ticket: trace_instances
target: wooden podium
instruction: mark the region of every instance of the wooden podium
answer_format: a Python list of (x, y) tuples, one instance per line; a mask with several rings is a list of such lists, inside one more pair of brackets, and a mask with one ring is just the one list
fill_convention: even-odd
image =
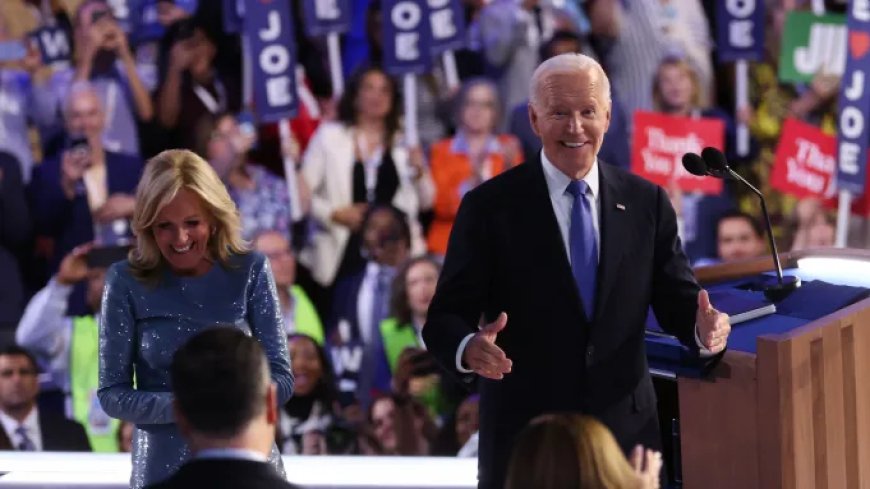
[[(729, 350), (719, 365), (704, 379), (678, 378), (683, 486), (688, 489), (779, 489), (803, 488), (811, 489), (870, 488), (870, 299), (866, 299), (784, 334), (761, 335), (757, 339), (757, 354)], [(752, 276), (774, 269), (772, 259), (768, 258), (698, 269), (696, 273), (701, 284)], [(870, 262), (870, 252), (855, 250), (818, 250), (781, 255), (783, 268), (795, 268), (798, 259), (821, 255)]]

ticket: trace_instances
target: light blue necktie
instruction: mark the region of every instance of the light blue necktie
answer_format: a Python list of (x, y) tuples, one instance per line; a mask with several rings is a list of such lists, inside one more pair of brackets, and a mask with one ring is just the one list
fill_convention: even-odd
[(598, 261), (597, 242), (593, 219), (591, 206), (585, 195), (589, 189), (586, 181), (571, 181), (566, 190), (573, 198), (569, 236), (570, 256), (573, 276), (582, 300), (587, 319), (591, 321), (593, 317), (596, 291), (596, 285)]

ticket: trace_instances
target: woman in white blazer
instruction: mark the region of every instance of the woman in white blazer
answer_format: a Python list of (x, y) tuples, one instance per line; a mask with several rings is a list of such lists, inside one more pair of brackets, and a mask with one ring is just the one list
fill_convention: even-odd
[(350, 79), (338, 106), (338, 121), (322, 123), (313, 136), (303, 158), (302, 175), (312, 192), (311, 214), (315, 224), (309, 244), (300, 254), (300, 262), (309, 269), (315, 281), (324, 287), (331, 287), (339, 273), (353, 273), (362, 263), (358, 233), (365, 211), (370, 204), (392, 205), (405, 213), (412, 232), (412, 254), (420, 254), (426, 250), (418, 217), (419, 211), (431, 208), (434, 194), (434, 187), (420, 148), (407, 148), (402, 144), (399, 130), (401, 105), (394, 81), (378, 67), (368, 67)]

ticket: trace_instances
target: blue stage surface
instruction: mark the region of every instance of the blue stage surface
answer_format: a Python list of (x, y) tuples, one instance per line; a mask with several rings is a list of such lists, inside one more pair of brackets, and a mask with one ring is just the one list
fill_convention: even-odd
[[(781, 302), (776, 303), (777, 312), (734, 325), (728, 343), (728, 349), (752, 354), (756, 354), (757, 338), (761, 336), (783, 334), (805, 325), (870, 296), (870, 275), (859, 273), (835, 273), (831, 270), (794, 268), (785, 270), (785, 274), (801, 277), (802, 285)], [(665, 335), (652, 318), (647, 325), (647, 350), (650, 367), (657, 372), (696, 377), (704, 374), (697, 359), (692, 357), (687, 350), (675, 338)], [(764, 300), (763, 292), (759, 290), (760, 278), (770, 275), (719, 283), (706, 286), (709, 291), (723, 291), (736, 296), (757, 300)]]

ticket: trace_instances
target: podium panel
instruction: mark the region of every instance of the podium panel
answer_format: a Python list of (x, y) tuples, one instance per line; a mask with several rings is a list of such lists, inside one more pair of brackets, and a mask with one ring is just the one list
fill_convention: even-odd
[[(719, 364), (705, 376), (676, 374), (679, 406), (682, 479), (685, 488), (809, 489), (870, 488), (870, 297), (870, 274), (860, 270), (870, 271), (870, 252), (853, 250), (829, 250), (785, 255), (782, 266), (805, 281), (808, 289), (775, 314), (733, 326), (729, 349)], [(697, 271), (705, 287), (731, 285), (769, 270), (772, 261), (769, 258)], [(853, 260), (855, 265), (837, 285), (830, 276), (818, 277), (797, 265), (802, 259), (825, 256), (839, 260)], [(661, 339), (653, 351), (664, 351)], [(813, 309), (825, 312), (813, 315)], [(651, 356), (651, 365), (658, 363)]]

